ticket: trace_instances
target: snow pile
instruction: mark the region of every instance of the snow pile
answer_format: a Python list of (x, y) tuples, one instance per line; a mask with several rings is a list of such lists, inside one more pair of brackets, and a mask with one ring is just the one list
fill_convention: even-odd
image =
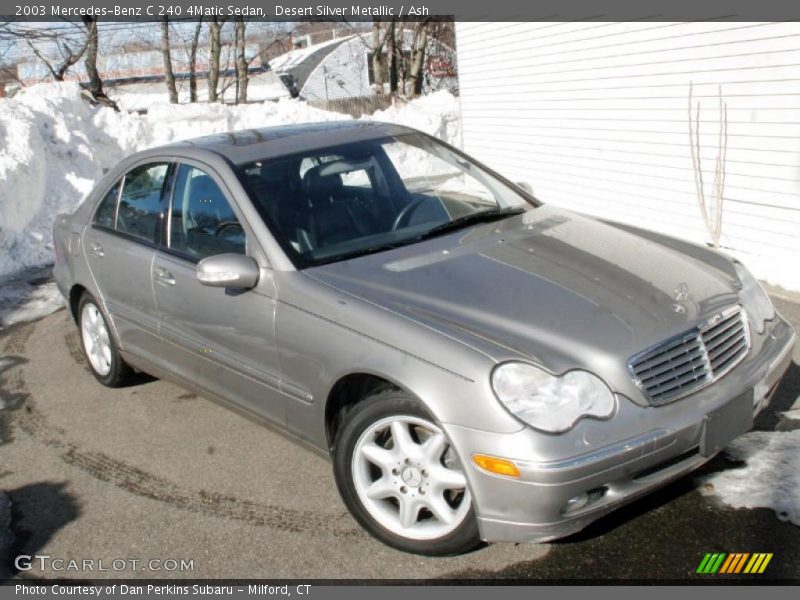
[(462, 147), (460, 104), (448, 91), (438, 91), (426, 96), (424, 96), (405, 105), (397, 104), (385, 110), (375, 112), (371, 119), (405, 125), (428, 133), (457, 147)]
[[(51, 227), (56, 214), (74, 209), (91, 189), (103, 172), (131, 153), (146, 148), (203, 135), (242, 129), (303, 122), (351, 119), (345, 115), (316, 109), (302, 102), (292, 99), (239, 106), (196, 104), (154, 104), (146, 115), (119, 113), (104, 107), (92, 107), (82, 99), (76, 83), (36, 85), (10, 99), (0, 99), (0, 277), (52, 262)], [(363, 118), (406, 124), (456, 144), (461, 143), (458, 101), (446, 91)]]
[(800, 525), (800, 470), (797, 465), (797, 458), (800, 453), (800, 430), (767, 432), (759, 431), (749, 433), (735, 440), (724, 452), (733, 459), (746, 462), (745, 466), (716, 473), (705, 479), (707, 485), (700, 488), (720, 496), (725, 503), (737, 508), (767, 507), (775, 511), (779, 519)]

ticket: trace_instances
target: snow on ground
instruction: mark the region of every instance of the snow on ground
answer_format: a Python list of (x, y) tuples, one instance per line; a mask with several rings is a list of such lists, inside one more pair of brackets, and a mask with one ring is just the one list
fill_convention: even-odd
[[(51, 227), (56, 214), (73, 210), (107, 169), (132, 152), (183, 139), (241, 129), (293, 123), (347, 119), (352, 117), (313, 108), (301, 101), (289, 99), (236, 106), (197, 104), (151, 104), (146, 115), (119, 113), (105, 107), (91, 107), (81, 96), (77, 83), (35, 85), (9, 99), (0, 99), (0, 280), (27, 269), (52, 263)], [(400, 107), (394, 107), (367, 118), (407, 124), (456, 144), (461, 143), (458, 100), (446, 92), (438, 92)]]
[(800, 430), (786, 431), (757, 431), (746, 434), (735, 440), (724, 452), (732, 459), (746, 463), (743, 467), (728, 469), (711, 475), (704, 480), (705, 485), (700, 487), (705, 493), (718, 495), (725, 503), (737, 508), (750, 508), (765, 507), (773, 509), (781, 520), (800, 525), (800, 470), (796, 464), (800, 453)]
[[(155, 104), (163, 104), (168, 103), (168, 99), (163, 82), (144, 82), (140, 83), (130, 83), (109, 87), (107, 91), (108, 95), (117, 102), (121, 109), (128, 112), (145, 111)], [(277, 100), (281, 98), (289, 98), (290, 94), (275, 72), (252, 73), (248, 82), (248, 99), (252, 102), (262, 102), (266, 100)], [(175, 83), (180, 103), (188, 103), (190, 96), (188, 80), (180, 79)], [(207, 81), (201, 78), (197, 83), (197, 97), (200, 102), (205, 102), (208, 97)], [(233, 103), (236, 90), (235, 86), (230, 84), (228, 79), (223, 85), (228, 84), (220, 95), (226, 102)]]
[(47, 282), (39, 284), (30, 283), (24, 279), (16, 279), (8, 281), (0, 281), (0, 330), (14, 323), (34, 320), (52, 313), (65, 305), (64, 300), (54, 282)]

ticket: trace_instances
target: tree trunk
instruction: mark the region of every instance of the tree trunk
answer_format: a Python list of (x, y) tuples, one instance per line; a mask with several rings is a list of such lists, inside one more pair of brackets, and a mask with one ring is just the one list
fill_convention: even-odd
[(409, 96), (416, 97), (422, 93), (423, 85), (423, 71), (427, 41), (429, 22), (425, 21), (419, 24), (415, 32), (412, 63), (411, 66), (409, 80), (410, 85)]
[(190, 47), (189, 58), (189, 82), (190, 102), (197, 102), (197, 79), (196, 75), (197, 61), (197, 53), (202, 25), (202, 15), (197, 23)]
[(237, 103), (247, 103), (248, 72), (248, 67), (245, 50), (246, 50), (245, 38), (246, 34), (246, 23), (243, 17), (239, 17), (236, 22), (235, 30), (236, 40), (236, 62), (237, 84)]
[(209, 62), (208, 85), (208, 102), (217, 102), (218, 98), (217, 89), (219, 80), (220, 70), (221, 40), (221, 28), (222, 24), (215, 16), (209, 24), (211, 43)]
[(407, 27), (407, 23), (401, 21), (399, 33), (396, 37), (400, 39), (396, 41), (396, 66), (398, 78), (398, 89), (405, 95), (407, 91), (409, 72), (409, 62), (408, 57), (405, 52), (405, 43)]
[(381, 23), (376, 18), (373, 22), (372, 35), (372, 58), (373, 84), (376, 94), (381, 95), (384, 93), (384, 85), (385, 57), (383, 51), (384, 44), (386, 39), (386, 35), (381, 36)]
[[(389, 63), (389, 88), (392, 95), (396, 94), (398, 89), (398, 68), (397, 51), (398, 53), (396, 34), (396, 25), (395, 20), (392, 20), (389, 25), (387, 48), (387, 52)], [(402, 50), (402, 40), (399, 48)]]
[(161, 20), (161, 51), (163, 60), (165, 75), (165, 81), (169, 97), (170, 104), (178, 104), (178, 96), (173, 68), (172, 66), (170, 42), (169, 37), (169, 22), (166, 16)]
[(117, 104), (106, 95), (103, 89), (102, 80), (97, 69), (98, 39), (97, 23), (95, 18), (91, 16), (82, 16), (82, 20), (87, 32), (87, 43), (84, 61), (85, 70), (88, 77), (88, 90), (95, 101), (111, 107), (115, 110), (119, 112)]

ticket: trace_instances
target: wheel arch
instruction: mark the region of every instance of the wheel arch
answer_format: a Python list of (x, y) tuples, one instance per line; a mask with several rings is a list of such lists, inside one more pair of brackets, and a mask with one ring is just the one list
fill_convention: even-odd
[(78, 309), (80, 300), (84, 293), (88, 292), (88, 289), (84, 286), (80, 284), (75, 284), (70, 288), (69, 293), (68, 302), (71, 315), (76, 323), (78, 322)]
[(405, 392), (425, 403), (418, 395), (394, 378), (381, 373), (361, 369), (340, 375), (327, 394), (324, 411), (326, 444), (328, 449), (332, 449), (338, 432), (343, 424), (348, 409), (372, 395), (385, 390), (395, 390)]

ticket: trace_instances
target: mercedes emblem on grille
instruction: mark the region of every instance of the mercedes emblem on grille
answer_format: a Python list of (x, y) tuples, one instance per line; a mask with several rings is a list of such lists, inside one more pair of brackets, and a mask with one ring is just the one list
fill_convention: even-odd
[(686, 306), (681, 303), (689, 299), (689, 290), (688, 285), (684, 282), (680, 282), (674, 291), (674, 298), (676, 302), (672, 306), (673, 311), (679, 314), (686, 314)]

